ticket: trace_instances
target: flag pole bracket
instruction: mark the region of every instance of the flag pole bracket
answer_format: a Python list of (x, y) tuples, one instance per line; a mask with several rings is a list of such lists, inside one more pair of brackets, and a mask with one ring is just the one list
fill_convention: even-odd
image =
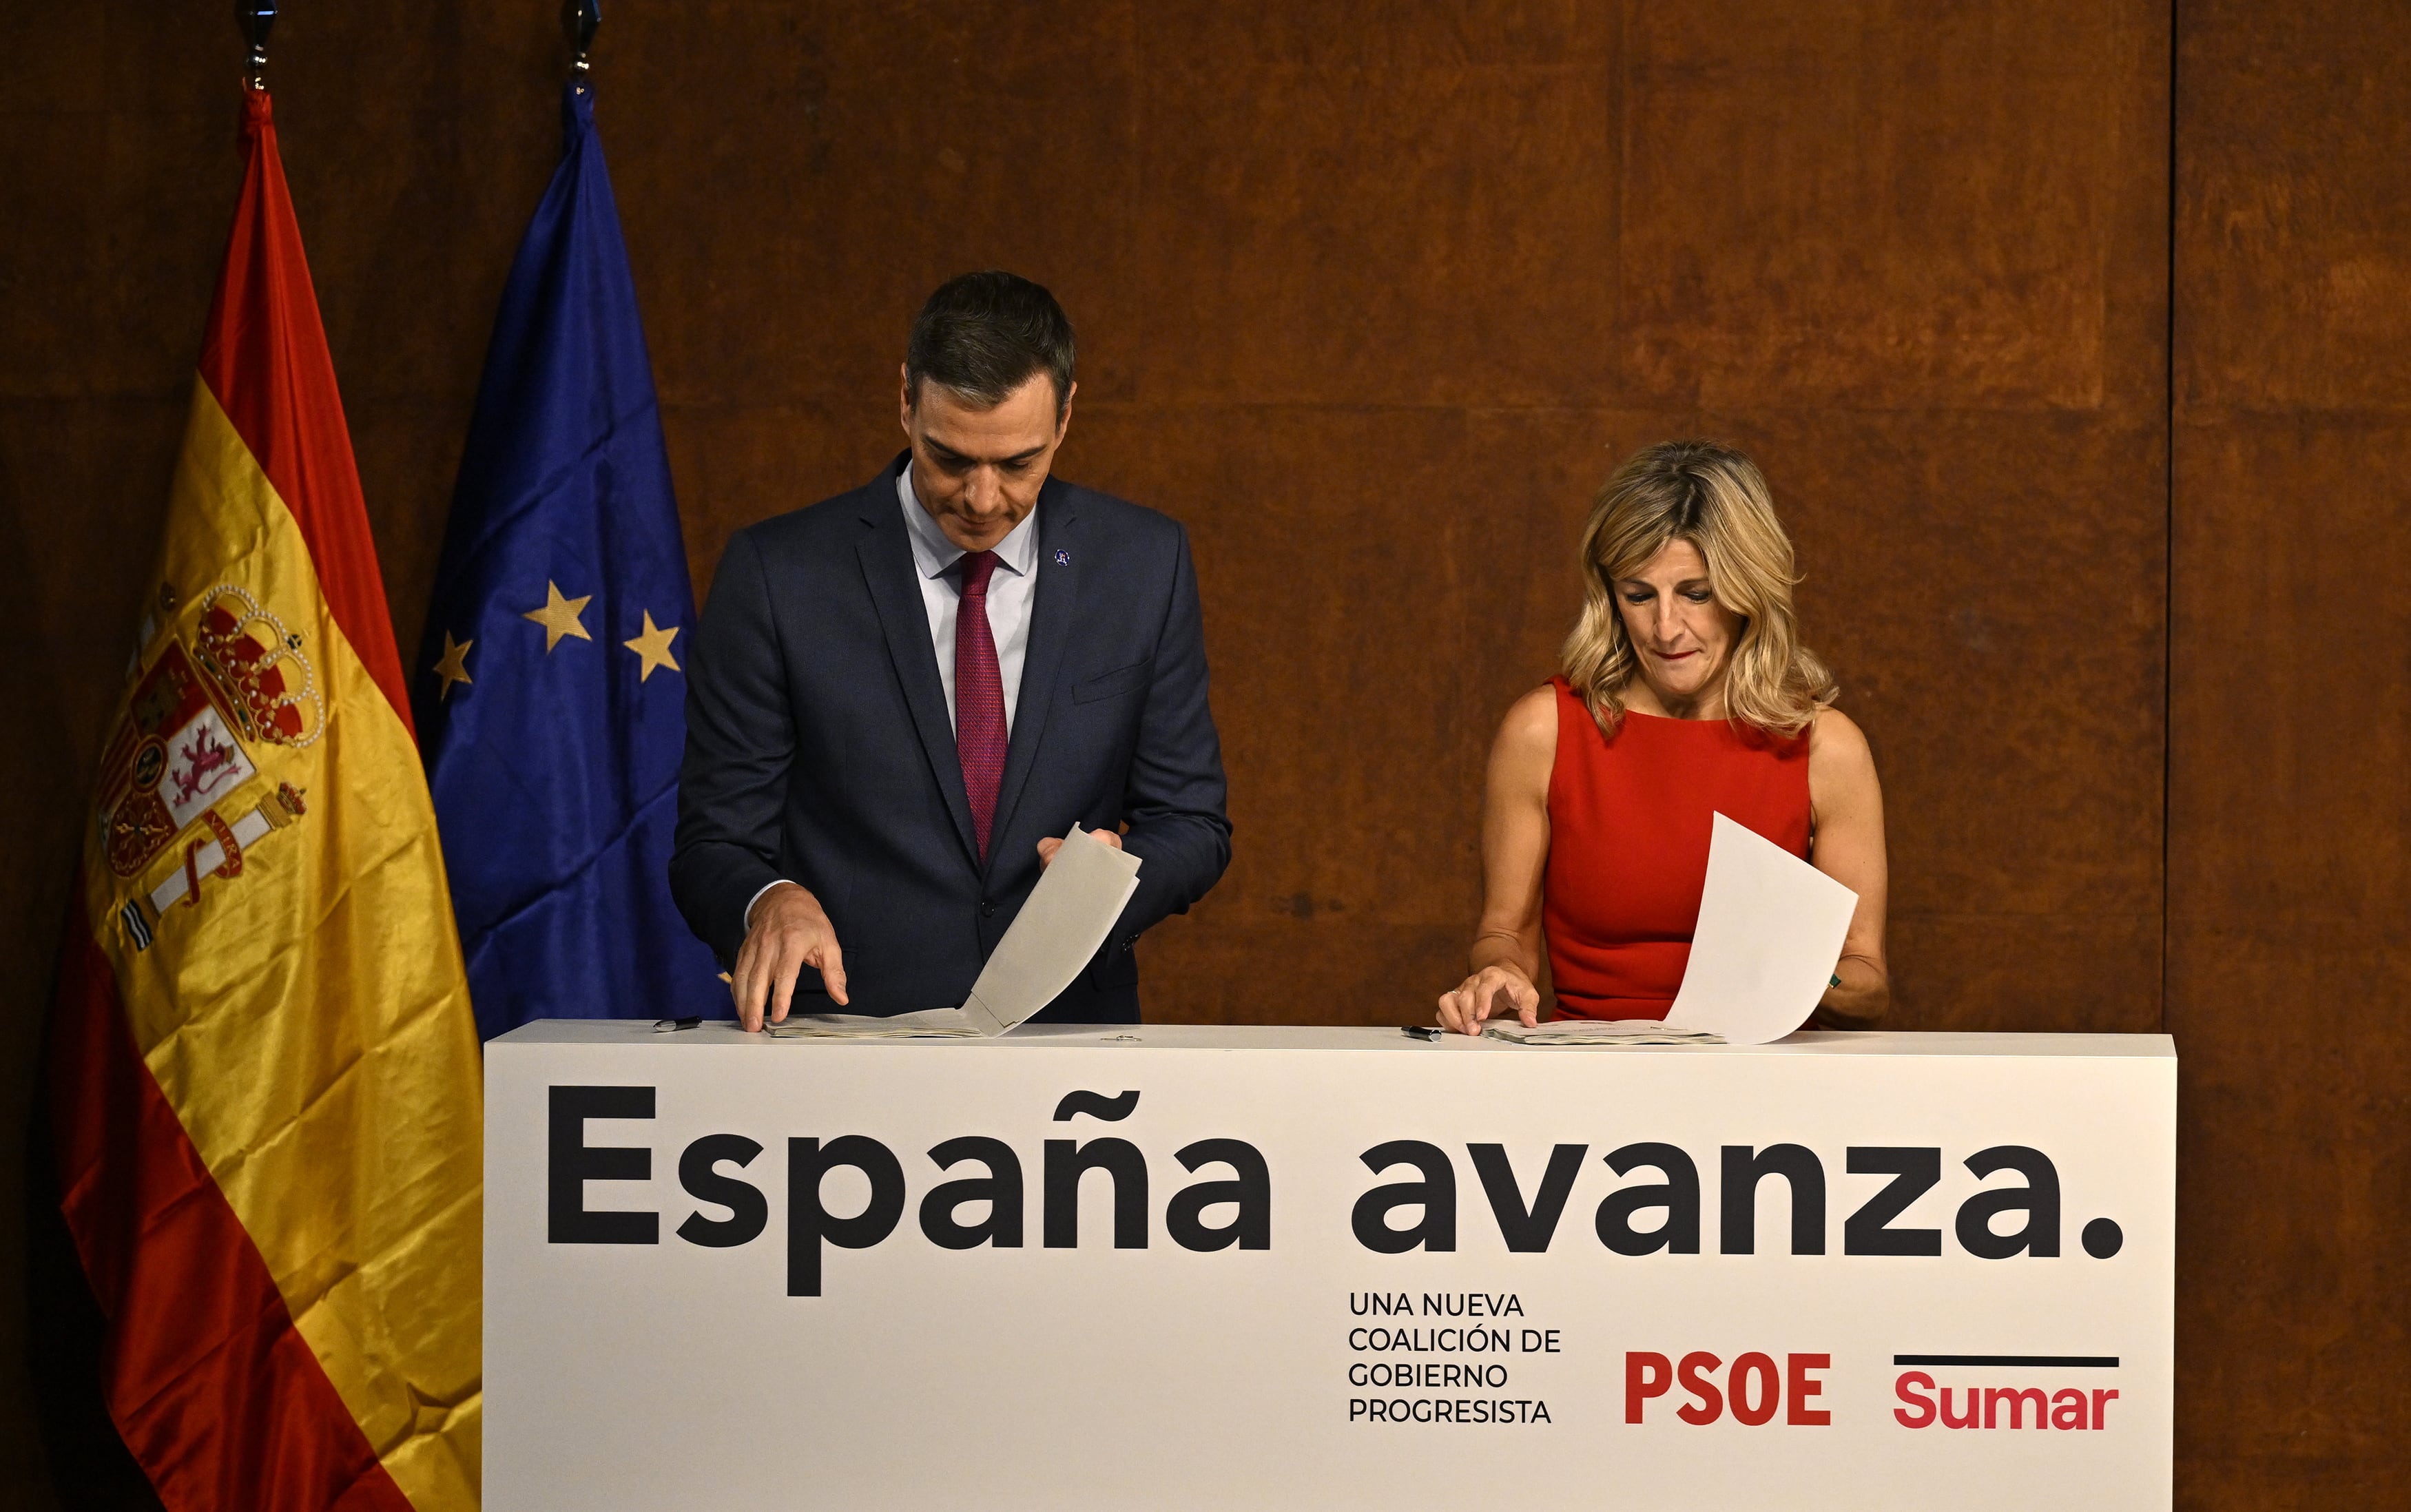
[(581, 92), (588, 86), (591, 75), (590, 55), (594, 37), (599, 28), (601, 6), (600, 0), (563, 0), (561, 10), (562, 30), (573, 49), (572, 81)]
[(245, 86), (252, 91), (264, 91), (268, 41), (278, 9), (274, 0), (238, 0), (235, 8), (236, 21), (248, 44), (245, 70)]

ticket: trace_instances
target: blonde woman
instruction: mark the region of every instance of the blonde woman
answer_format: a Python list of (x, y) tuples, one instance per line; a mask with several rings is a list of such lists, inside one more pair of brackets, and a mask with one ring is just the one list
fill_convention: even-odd
[(1545, 937), (1560, 1017), (1662, 1018), (1682, 981), (1704, 882), (1713, 813), (1721, 812), (1805, 858), (1857, 893), (1859, 901), (1817, 1023), (1863, 1026), (1882, 1015), (1890, 996), (1883, 948), (1887, 874), (1880, 789), (1863, 734), (1832, 705), (1836, 686), (1822, 663), (1799, 641), (1791, 600), (1793, 556), (1759, 469), (1740, 451), (1696, 440), (1653, 445), (1629, 459), (1599, 492), (1582, 537), (1586, 604), (1563, 650), (1563, 675), (1517, 701), (1505, 718), (1489, 760), (1483, 836), (1485, 903), (1465, 981), (1439, 1000), (1444, 1027), (1478, 1035), (1485, 1018), (1511, 1013), (1534, 1024), (1541, 999), (1534, 982)]

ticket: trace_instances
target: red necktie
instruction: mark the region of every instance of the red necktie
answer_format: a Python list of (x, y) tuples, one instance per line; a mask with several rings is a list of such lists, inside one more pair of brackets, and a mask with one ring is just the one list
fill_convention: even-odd
[(955, 675), (956, 729), (959, 759), (981, 858), (985, 861), (1007, 750), (1006, 719), (999, 662), (986, 611), (987, 588), (999, 560), (992, 550), (967, 553), (960, 560), (961, 585), (956, 635)]

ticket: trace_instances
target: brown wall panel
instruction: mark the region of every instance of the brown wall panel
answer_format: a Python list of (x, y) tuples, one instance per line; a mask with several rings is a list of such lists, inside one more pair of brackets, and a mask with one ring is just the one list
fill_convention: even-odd
[(1928, 6), (1877, 3), (1805, 7), (1708, 5), (1632, 7), (1624, 137), (1622, 293), (1635, 383), (1712, 406), (2112, 408), (2150, 399), (2155, 379), (2120, 388), (2109, 368), (2108, 306), (2120, 299), (2152, 300), (2144, 238), (2118, 246), (2121, 202), (2154, 181), (2153, 137), (2122, 128), (2151, 95), (2162, 19), (2136, 6)]
[(1433, 404), (1479, 407), (1600, 401), (1610, 383), (1616, 190), (1613, 132), (1615, 61), (1592, 36), (1572, 35), (1562, 51), (1515, 47), (1502, 58), (1359, 61), (1349, 54), (1247, 65), (1249, 11), (1200, 12), (1198, 32), (1153, 36), (1144, 143), (1147, 310), (1137, 356), (1140, 400), (1269, 404)]
[(2175, 251), (2178, 283), (2168, 1016), (2184, 1055), (2180, 1301), (2180, 1505), (2203, 1508), (2318, 1508), (2394, 1505), (2411, 1480), (2411, 1288), (2400, 1256), (2411, 1220), (2411, 1054), (2403, 1028), (2411, 985), (2403, 923), (2411, 907), (2411, 11), (2328, 1), (2301, 7), (2194, 4), (2182, 10)]
[[(1899, 1022), (1907, 1027), (2155, 1028), (2160, 1010), (2168, 10), (2138, 1), (1650, 5), (1594, 3), (1016, 6), (717, 1), (611, 7), (598, 53), (600, 112), (654, 355), (693, 562), (704, 584), (734, 529), (862, 481), (895, 451), (894, 375), (912, 310), (942, 276), (1001, 263), (1050, 283), (1080, 324), (1083, 391), (1062, 472), (1175, 513), (1193, 531), (1239, 837), (1229, 879), (1146, 945), (1151, 1013), (1168, 1019), (1390, 1021), (1417, 1016), (1459, 970), (1472, 918), (1482, 760), (1500, 710), (1548, 674), (1579, 593), (1570, 555), (1591, 488), (1632, 447), (1680, 433), (1729, 436), (1761, 456), (1801, 546), (1806, 623), (1875, 742), (1891, 803)], [(236, 44), (222, 9), (107, 0), (63, 9), (0, 86), (0, 165), (45, 208), (0, 240), (0, 494), (30, 656), (4, 660), (7, 704), (46, 733), (11, 749), (0, 1098), (26, 1087), (89, 763), (151, 552), (233, 188)], [(556, 153), (560, 48), (549, 6), (294, 8), (279, 24), (271, 65), (280, 125), (402, 639), (414, 648), (466, 415), (506, 261)], [(0, 1372), (0, 1481), (33, 1454)], [(0, 1226), (0, 1286), (12, 1288), (21, 1235)]]
[(2181, 1369), (2211, 1374), (2178, 1403), (2185, 1506), (2249, 1508), (2384, 1505), (2411, 1477), (2402, 1428), (2411, 1418), (2411, 1304), (2401, 1248), (2411, 1221), (2411, 1052), (2403, 1030), (2411, 982), (2403, 923), (2411, 901), (2411, 600), (2404, 592), (2411, 414), (2383, 418), (2301, 414), (2186, 417), (2179, 430), (2178, 589), (2172, 719), (2179, 734), (2170, 785), (2169, 1021), (2183, 1055)]
[[(893, 388), (904, 327), (930, 287), (970, 266), (1008, 265), (1084, 297), (1083, 345), (1098, 346), (1097, 323), (1127, 325), (1137, 290), (1132, 117), (1138, 87), (1129, 5), (1105, 4), (1049, 17), (995, 5), (925, 7), (908, 15), (884, 5), (720, 4), (614, 10), (605, 34), (598, 111), (648, 320), (663, 400), (676, 405), (857, 400)], [(748, 520), (774, 511), (776, 496), (711, 502)]]

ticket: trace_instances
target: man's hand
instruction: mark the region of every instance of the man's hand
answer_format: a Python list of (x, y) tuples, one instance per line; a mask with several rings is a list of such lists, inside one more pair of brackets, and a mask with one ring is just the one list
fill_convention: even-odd
[(749, 930), (731, 974), (731, 989), (740, 1025), (747, 1032), (762, 1029), (767, 1006), (769, 1023), (785, 1022), (800, 970), (808, 966), (818, 969), (831, 999), (840, 1007), (848, 1002), (840, 949), (830, 922), (814, 894), (797, 883), (780, 882), (762, 894), (753, 908)]
[(1447, 1030), (1478, 1036), (1483, 1032), (1483, 1020), (1496, 1015), (1515, 1014), (1527, 1027), (1536, 1025), (1540, 994), (1521, 969), (1510, 964), (1489, 966), (1467, 978), (1460, 987), (1439, 998), (1439, 1022)]
[[(1043, 866), (1050, 865), (1065, 842), (1064, 837), (1050, 837), (1038, 840), (1036, 849)], [(1085, 832), (1114, 849), (1123, 849), (1120, 834), (1102, 829)]]

